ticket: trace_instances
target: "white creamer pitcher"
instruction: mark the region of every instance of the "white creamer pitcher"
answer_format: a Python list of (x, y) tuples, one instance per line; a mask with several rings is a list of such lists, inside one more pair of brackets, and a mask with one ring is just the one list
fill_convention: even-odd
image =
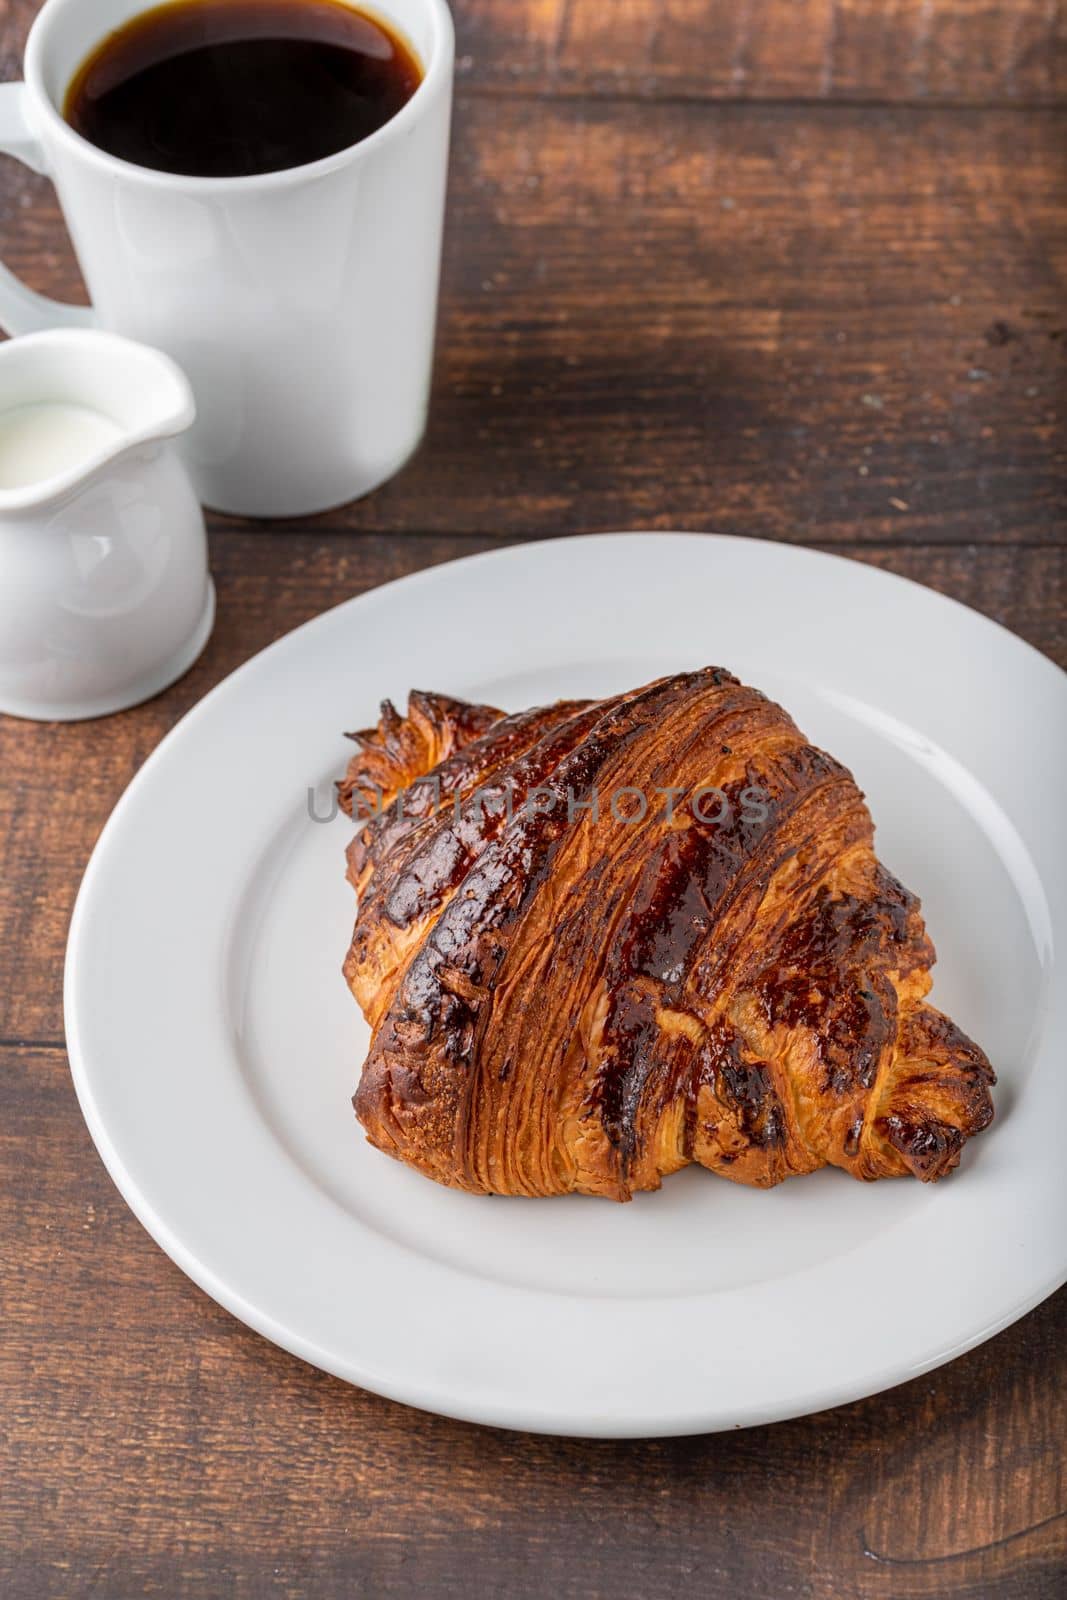
[(203, 517), (189, 478), (171, 443), (194, 423), (195, 408), (188, 380), (169, 358), (153, 349), (98, 331), (66, 330), (36, 334), (0, 345), (0, 712), (41, 720), (72, 720), (102, 715), (139, 703), (165, 688), (193, 664), (210, 635), (215, 612)]

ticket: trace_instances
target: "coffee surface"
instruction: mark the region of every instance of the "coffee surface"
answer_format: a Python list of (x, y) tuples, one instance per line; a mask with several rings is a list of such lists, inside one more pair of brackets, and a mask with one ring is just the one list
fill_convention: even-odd
[(382, 21), (336, 0), (174, 0), (140, 15), (105, 39), (81, 67), (68, 89), (63, 113), (72, 127), (101, 150), (142, 167), (190, 176), (235, 178), (311, 164), (367, 138), (395, 116), (419, 86), (423, 72), (410, 46)]

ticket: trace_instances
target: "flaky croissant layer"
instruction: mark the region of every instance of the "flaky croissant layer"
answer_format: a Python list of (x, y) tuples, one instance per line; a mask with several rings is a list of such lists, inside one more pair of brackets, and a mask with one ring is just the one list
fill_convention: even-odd
[(849, 771), (808, 743), (782, 709), (722, 670), (708, 667), (597, 702), (565, 702), (508, 716), (495, 709), (413, 691), (404, 718), (386, 701), (377, 729), (352, 736), (359, 747), (340, 786), (341, 804), (361, 825), (348, 850), (348, 874), (360, 904), (344, 974), (373, 1031), (355, 1107), (372, 1143), (442, 1183), (480, 1193), (543, 1195), (577, 1192), (625, 1200), (691, 1162), (761, 1188), (830, 1163), (864, 1180), (909, 1173), (935, 1180), (956, 1166), (965, 1140), (991, 1122), (993, 1073), (982, 1051), (926, 1000), (934, 954), (915, 899), (875, 859), (871, 816)]

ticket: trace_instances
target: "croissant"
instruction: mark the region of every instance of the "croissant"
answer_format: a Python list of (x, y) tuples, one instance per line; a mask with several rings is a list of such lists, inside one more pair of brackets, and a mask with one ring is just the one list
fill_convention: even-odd
[(536, 1196), (576, 1192), (626, 1200), (691, 1162), (741, 1183), (764, 1187), (829, 1164), (865, 1180), (904, 1174), (936, 1180), (957, 1166), (964, 1141), (991, 1122), (993, 1072), (982, 1050), (926, 1001), (934, 955), (916, 899), (875, 859), (871, 816), (849, 771), (806, 740), (784, 710), (725, 671), (708, 667), (600, 701), (567, 701), (510, 715), (436, 694), (412, 692), (405, 717), (386, 701), (378, 728), (351, 736), (359, 747), (339, 788), (341, 805), (360, 825), (347, 850), (348, 877), (360, 900), (344, 975), (373, 1032), (354, 1106), (372, 1144), (441, 1183), (473, 1192)]

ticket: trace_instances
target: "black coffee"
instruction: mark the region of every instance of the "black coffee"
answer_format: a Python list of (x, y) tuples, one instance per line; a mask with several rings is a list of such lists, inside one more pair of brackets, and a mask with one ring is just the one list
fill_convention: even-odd
[(235, 177), (283, 170), (319, 160), (363, 140), (391, 119), (415, 93), (423, 74), (411, 48), (384, 23), (337, 0), (174, 0), (140, 15), (105, 39), (78, 71), (66, 95), (63, 114), (74, 129), (104, 151), (142, 167), (190, 176)]

